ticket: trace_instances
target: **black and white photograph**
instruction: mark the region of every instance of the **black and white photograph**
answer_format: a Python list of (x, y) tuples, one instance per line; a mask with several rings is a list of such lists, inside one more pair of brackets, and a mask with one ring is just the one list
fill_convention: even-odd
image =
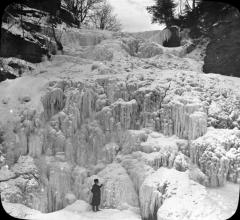
[(7, 4), (1, 16), (0, 61), (0, 203), (6, 216), (19, 219), (38, 220), (225, 220), (235, 218), (239, 203), (240, 181), (240, 11), (235, 5), (223, 1), (189, 0), (22, 0)]

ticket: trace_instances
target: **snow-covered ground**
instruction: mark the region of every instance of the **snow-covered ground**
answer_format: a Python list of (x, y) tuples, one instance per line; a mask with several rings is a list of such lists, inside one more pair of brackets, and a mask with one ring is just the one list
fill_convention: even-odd
[(212, 204), (213, 210), (215, 209), (219, 209), (218, 218), (224, 219), (228, 219), (235, 214), (236, 211), (238, 206), (239, 200), (239, 196), (240, 192), (239, 189), (239, 185), (228, 182), (225, 186), (217, 188), (207, 188), (208, 197), (207, 199), (211, 201), (210, 204)]
[(80, 220), (78, 219), (85, 220), (102, 220), (106, 219), (113, 220), (120, 220), (124, 219), (133, 220), (141, 220), (140, 215), (128, 210), (106, 209), (96, 212), (91, 211), (91, 207), (86, 202), (78, 200), (74, 203), (68, 206), (62, 210), (51, 213), (45, 214), (35, 210), (32, 210), (20, 204), (15, 204), (3, 203), (3, 206), (5, 210), (9, 214), (14, 217), (18, 217), (22, 219), (45, 220), (62, 220), (66, 219), (73, 220)]

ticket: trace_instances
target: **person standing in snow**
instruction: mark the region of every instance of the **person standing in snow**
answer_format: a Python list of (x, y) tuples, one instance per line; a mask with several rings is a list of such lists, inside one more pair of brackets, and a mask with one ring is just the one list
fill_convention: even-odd
[[(91, 192), (93, 193), (92, 200), (92, 210), (95, 211), (100, 211), (98, 207), (100, 205), (101, 195), (101, 191), (100, 189), (103, 185), (104, 184), (98, 185), (99, 181), (98, 179), (94, 179), (94, 185), (92, 187)], [(96, 206), (96, 210), (95, 208)]]

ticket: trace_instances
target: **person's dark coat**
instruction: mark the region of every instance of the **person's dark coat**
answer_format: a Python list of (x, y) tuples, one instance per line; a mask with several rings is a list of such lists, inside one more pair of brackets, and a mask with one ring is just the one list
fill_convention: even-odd
[(92, 205), (95, 206), (101, 205), (100, 204), (101, 194), (101, 190), (99, 189), (103, 186), (102, 185), (98, 186), (100, 185), (94, 184), (91, 190), (91, 191), (93, 194), (92, 201)]

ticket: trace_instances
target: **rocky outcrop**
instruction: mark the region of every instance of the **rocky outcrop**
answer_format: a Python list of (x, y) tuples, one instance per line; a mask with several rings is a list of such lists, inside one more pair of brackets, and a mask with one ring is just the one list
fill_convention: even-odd
[(47, 0), (43, 0), (41, 4), (38, 2), (34, 0), (35, 1), (32, 1), (26, 0), (25, 4), (30, 7), (35, 8), (40, 10), (49, 12), (53, 14), (56, 14), (57, 10), (60, 10), (61, 2), (61, 0), (55, 0), (51, 1), (51, 2), (50, 4)]
[(22, 37), (20, 33), (16, 34), (7, 30), (7, 29), (2, 26), (1, 31), (1, 45), (0, 56), (5, 57), (14, 57), (19, 56), (17, 57), (33, 63), (38, 63), (42, 61), (43, 55), (47, 54), (47, 49), (43, 47), (36, 41), (25, 38)]
[(238, 20), (234, 20), (227, 22), (223, 22), (218, 24), (212, 28), (212, 34), (210, 43), (207, 46), (206, 55), (204, 61), (203, 72), (208, 73), (217, 73), (225, 75), (239, 76), (240, 64), (239, 65), (240, 55), (239, 37), (240, 30), (239, 26), (240, 22), (238, 17)]

